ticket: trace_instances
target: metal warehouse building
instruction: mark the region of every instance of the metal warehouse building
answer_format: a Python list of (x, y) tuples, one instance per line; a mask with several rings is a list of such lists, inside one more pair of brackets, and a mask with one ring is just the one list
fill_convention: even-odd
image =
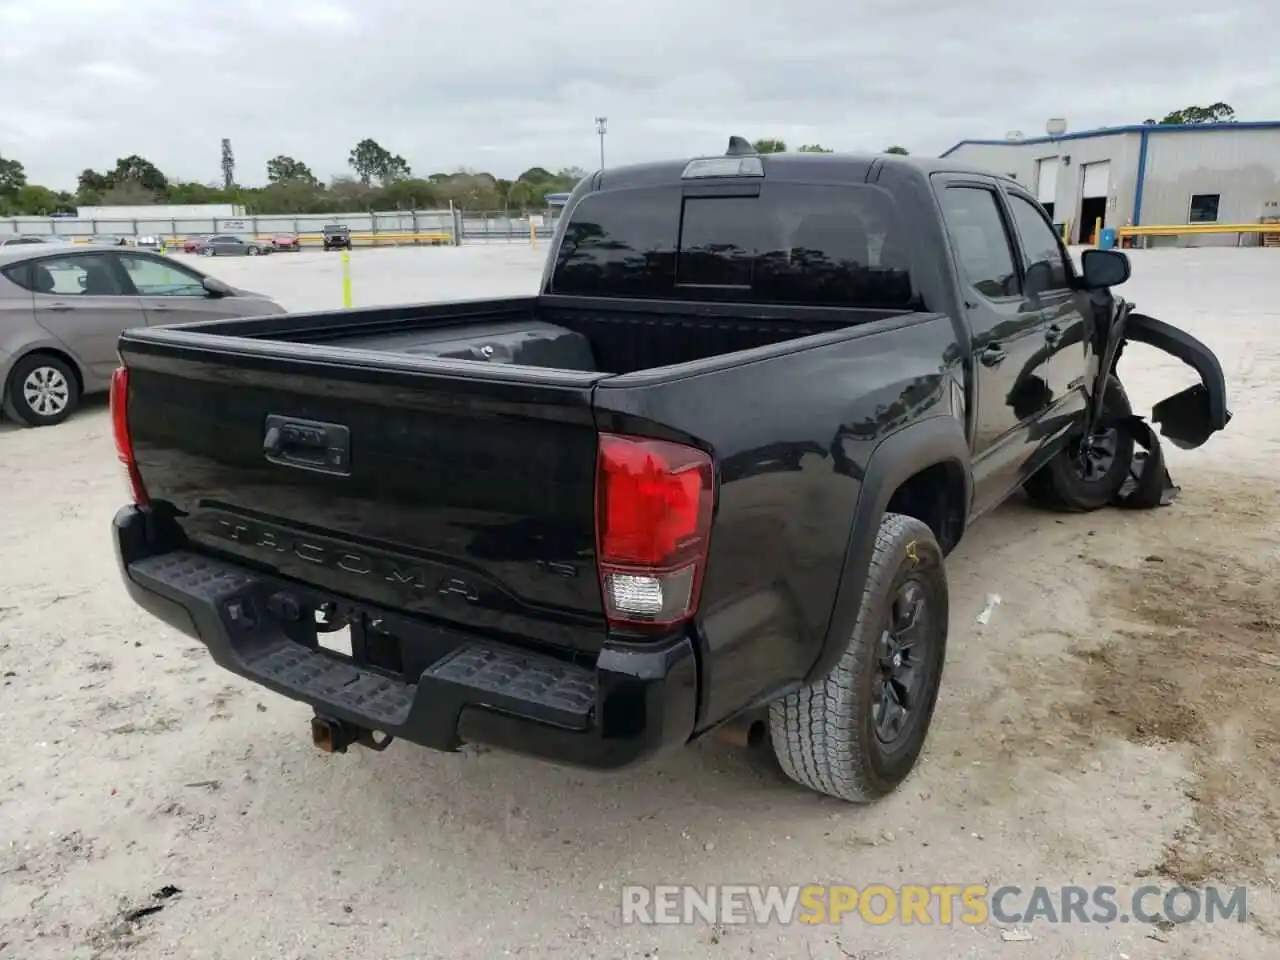
[[(1068, 228), (1071, 243), (1091, 243), (1098, 217), (1104, 227), (1255, 224), (1280, 218), (1280, 122), (1235, 122), (1192, 125), (1136, 125), (1021, 139), (961, 141), (941, 155), (1013, 177), (1033, 190), (1055, 222)], [(1147, 238), (1155, 245), (1231, 245), (1260, 243), (1258, 236), (1223, 232)]]

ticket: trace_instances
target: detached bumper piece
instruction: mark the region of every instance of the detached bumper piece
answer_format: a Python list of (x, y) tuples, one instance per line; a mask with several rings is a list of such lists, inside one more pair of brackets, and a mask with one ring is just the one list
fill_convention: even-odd
[(1148, 509), (1170, 505), (1182, 488), (1174, 484), (1166, 466), (1159, 440), (1150, 425), (1140, 417), (1131, 416), (1118, 422), (1116, 427), (1133, 438), (1135, 445), (1128, 476), (1112, 500), (1112, 505), (1123, 509)]
[(351, 742), (382, 750), (390, 738), (404, 739), (436, 750), (455, 751), (465, 742), (481, 743), (571, 765), (603, 769), (622, 767), (687, 741), (695, 725), (696, 673), (691, 643), (683, 638), (658, 647), (606, 645), (595, 668), (424, 624), (422, 638), (406, 634), (399, 642), (429, 648), (428, 665), (411, 678), (323, 649), (315, 641), (314, 621), (300, 615), (336, 599), (208, 556), (181, 550), (145, 556), (144, 514), (128, 507), (114, 519), (118, 557), (129, 595), (151, 614), (205, 644), (218, 665), (285, 696), (311, 705), (318, 715), (312, 734), (321, 749), (342, 753)]
[[(1094, 397), (1100, 399), (1127, 342), (1147, 343), (1190, 366), (1199, 376), (1201, 382), (1162, 400), (1154, 406), (1152, 418), (1164, 436), (1181, 449), (1197, 449), (1215, 433), (1225, 429), (1233, 416), (1228, 408), (1224, 373), (1217, 356), (1204, 344), (1186, 332), (1154, 318), (1134, 312), (1132, 302), (1117, 301), (1107, 329), (1101, 363), (1102, 374), (1094, 388)], [(1135, 446), (1128, 477), (1112, 500), (1114, 506), (1130, 509), (1147, 509), (1169, 505), (1180, 491), (1168, 472), (1160, 442), (1152, 426), (1139, 416), (1129, 416), (1112, 424), (1134, 439)], [(1102, 413), (1099, 399), (1095, 399), (1089, 413), (1091, 431), (1100, 421)]]

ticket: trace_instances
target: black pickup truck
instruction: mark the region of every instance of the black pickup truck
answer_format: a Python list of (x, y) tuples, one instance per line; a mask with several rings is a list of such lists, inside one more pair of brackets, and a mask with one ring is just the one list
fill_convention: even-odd
[(346, 225), (330, 224), (322, 228), (323, 249), (327, 251), (337, 249), (350, 250), (352, 245), (350, 228)]
[(591, 768), (620, 768), (713, 731), (769, 734), (783, 770), (802, 785), (855, 802), (889, 793), (913, 769), (931, 721), (947, 643), (948, 591), (943, 562), (974, 520), (1020, 489), (1059, 510), (1159, 505), (1174, 493), (1153, 430), (1131, 412), (1114, 364), (1126, 340), (1149, 342), (1189, 362), (1202, 382), (1158, 404), (1153, 418), (1177, 445), (1196, 448), (1229, 421), (1222, 368), (1204, 345), (1109, 293), (1130, 274), (1125, 253), (1090, 249), (1077, 272), (1040, 205), (1016, 182), (946, 162), (889, 156), (754, 155), (735, 137), (726, 156), (614, 168), (583, 179), (566, 203), (537, 296), (222, 320), (125, 332), (112, 391), (112, 427), (134, 500), (114, 517), (113, 534), (128, 594), (159, 619), (202, 642), (222, 667), (314, 708), (314, 743), (331, 752), (359, 744), (381, 750), (394, 737), (448, 752), (470, 741)]

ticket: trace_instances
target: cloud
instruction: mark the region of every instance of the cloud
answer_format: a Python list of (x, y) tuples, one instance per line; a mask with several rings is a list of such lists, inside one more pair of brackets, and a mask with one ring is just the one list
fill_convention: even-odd
[(959, 139), (1039, 132), (1048, 116), (1065, 116), (1073, 130), (1135, 121), (1192, 103), (1230, 102), (1243, 120), (1280, 118), (1280, 88), (1261, 66), (1270, 62), (1275, 5), (1258, 0), (1222, 0), (1207, 11), (1198, 0), (1134, 0), (1038, 6), (1019, 0), (971, 0), (966, 4), (921, 0), (868, 0), (852, 6), (831, 0), (650, 0), (640, 5), (601, 0), (483, 0), (448, 5), (397, 0), (223, 0), (213, 4), (145, 4), (123, 0), (0, 0), (0, 153), (24, 162), (32, 179), (66, 189), (83, 167), (106, 168), (133, 152), (152, 160), (172, 178), (218, 180), (220, 138), (232, 139), (242, 182), (262, 182), (267, 159), (281, 152), (305, 161), (322, 177), (345, 172), (350, 147), (367, 136), (404, 157), (419, 174), (471, 165), (510, 177), (535, 164), (551, 168), (598, 163), (594, 116), (609, 116), (606, 157), (609, 164), (720, 151), (731, 133), (813, 142), (844, 150), (879, 150), (892, 143), (934, 155)]

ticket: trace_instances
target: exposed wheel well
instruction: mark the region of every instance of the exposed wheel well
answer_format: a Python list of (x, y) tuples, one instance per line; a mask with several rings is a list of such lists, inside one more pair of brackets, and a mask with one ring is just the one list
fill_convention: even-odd
[[(12, 377), (12, 372), (20, 362), (34, 356), (47, 356), (55, 358), (66, 364), (71, 371), (75, 379), (78, 395), (84, 395), (84, 384), (83, 375), (74, 359), (64, 352), (53, 348), (41, 348), (25, 354), (17, 360), (11, 368), (10, 377)], [(2, 385), (7, 395), (8, 383)]]
[(944, 554), (949, 554), (959, 542), (963, 534), (967, 512), (963, 468), (954, 462), (942, 462), (923, 469), (907, 479), (896, 489), (887, 506), (886, 511), (913, 517), (925, 523), (933, 532)]

